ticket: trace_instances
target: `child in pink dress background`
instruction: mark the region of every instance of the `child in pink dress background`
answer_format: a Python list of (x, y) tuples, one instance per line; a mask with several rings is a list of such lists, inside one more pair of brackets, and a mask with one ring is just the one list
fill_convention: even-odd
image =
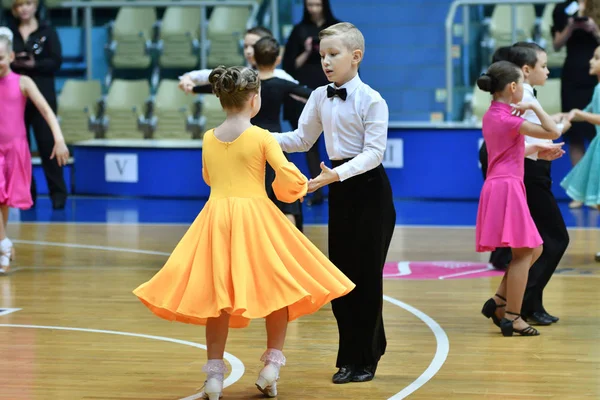
[[(519, 314), (528, 277), (528, 270), (541, 254), (543, 243), (528, 209), (524, 184), (524, 160), (525, 146), (524, 135), (544, 139), (556, 139), (562, 134), (553, 120), (538, 104), (526, 103), (519, 103), (523, 96), (523, 72), (515, 65), (506, 61), (500, 61), (491, 65), (487, 72), (478, 79), (477, 84), (480, 89), (493, 94), (493, 100), (482, 121), (484, 138), (487, 145), (488, 157), (488, 174), (482, 189), (479, 203), (476, 227), (476, 251), (481, 252), (492, 251), (499, 247), (511, 247), (513, 256), (494, 298), (489, 300), (494, 302), (496, 306), (492, 318), (501, 329), (504, 336), (512, 336), (513, 331), (525, 336), (537, 336), (539, 332), (527, 324)], [(532, 110), (540, 119), (541, 125), (529, 122), (520, 117), (526, 110)]]
[(0, 209), (2, 216), (0, 223), (0, 274), (7, 273), (14, 255), (13, 245), (6, 235), (9, 207), (23, 209), (29, 209), (32, 205), (30, 190), (32, 175), (31, 156), (28, 143), (24, 117), (27, 98), (31, 100), (40, 111), (48, 123), (54, 135), (55, 145), (50, 158), (56, 157), (60, 166), (65, 165), (69, 157), (69, 153), (64, 141), (57, 119), (55, 115), (33, 81), (28, 77), (19, 75), (12, 72), (10, 65), (14, 59), (14, 54), (12, 50), (12, 42), (13, 34), (8, 28), (0, 27)]

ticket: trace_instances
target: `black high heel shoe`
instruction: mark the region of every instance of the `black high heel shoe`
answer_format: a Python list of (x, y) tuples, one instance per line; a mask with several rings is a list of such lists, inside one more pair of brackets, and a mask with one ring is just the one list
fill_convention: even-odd
[[(506, 306), (506, 304), (499, 304), (501, 305), (496, 304), (493, 298), (490, 298), (484, 305), (481, 312), (486, 318), (491, 318), (493, 322), (496, 326), (500, 327), (500, 319), (496, 316), (495, 312), (497, 308), (501, 308)], [(506, 299), (496, 294), (495, 296), (502, 300), (506, 302)]]
[(521, 330), (514, 328), (513, 322), (518, 320), (522, 315), (508, 311), (506, 311), (506, 314), (514, 315), (518, 316), (514, 320), (510, 320), (504, 317), (500, 322), (500, 326), (503, 336), (508, 337), (513, 336), (514, 331), (522, 336), (537, 336), (541, 334), (534, 327), (529, 326)]

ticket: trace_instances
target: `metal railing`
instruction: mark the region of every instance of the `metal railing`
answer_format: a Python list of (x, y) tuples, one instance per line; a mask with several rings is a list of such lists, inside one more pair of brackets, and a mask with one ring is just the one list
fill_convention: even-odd
[[(453, 110), (454, 82), (453, 59), (452, 55), (453, 35), (452, 29), (454, 24), (454, 21), (458, 7), (463, 6), (484, 5), (482, 6), (507, 5), (512, 5), (511, 15), (512, 23), (512, 41), (516, 42), (516, 21), (517, 17), (516, 12), (516, 5), (526, 4), (525, 5), (559, 3), (563, 0), (455, 0), (450, 6), (445, 23), (446, 55), (446, 120), (452, 118)], [(464, 38), (463, 43), (468, 46), (469, 35), (468, 28), (468, 13), (465, 13), (465, 19), (462, 23), (466, 25), (463, 31)]]
[[(208, 43), (207, 34), (208, 21), (207, 12), (207, 8), (216, 6), (239, 7), (249, 7), (252, 11), (246, 28), (250, 28), (257, 15), (259, 10), (259, 6), (257, 2), (252, 0), (228, 0), (225, 2), (221, 0), (210, 1), (184, 0), (173, 1), (155, 0), (120, 1), (116, 0), (102, 1), (77, 1), (68, 1), (61, 4), (62, 8), (72, 8), (76, 14), (78, 8), (83, 9), (84, 18), (83, 22), (85, 41), (85, 57), (87, 68), (86, 75), (87, 79), (92, 79), (93, 74), (92, 55), (92, 35), (93, 19), (92, 10), (96, 8), (142, 7), (199, 7), (201, 10), (201, 20), (199, 21), (200, 31), (200, 68), (206, 68)], [(276, 13), (271, 23), (278, 29), (278, 19)], [(277, 0), (272, 0), (272, 2), (277, 2)], [(277, 4), (274, 9), (277, 10)]]

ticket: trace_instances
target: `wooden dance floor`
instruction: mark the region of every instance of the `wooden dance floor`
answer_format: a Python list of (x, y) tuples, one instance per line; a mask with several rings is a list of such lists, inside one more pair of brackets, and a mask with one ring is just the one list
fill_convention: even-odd
[[(600, 399), (600, 265), (592, 259), (600, 244), (598, 230), (571, 230), (571, 246), (546, 291), (546, 308), (562, 320), (553, 326), (539, 328), (542, 336), (503, 338), (497, 328), (480, 314), (481, 306), (494, 292), (500, 278), (485, 267), (487, 256), (474, 253), (474, 228), (397, 227), (386, 268), (385, 315), (388, 349), (372, 383), (332, 385), (337, 341), (337, 327), (329, 306), (290, 325), (285, 350), (288, 361), (279, 380), (280, 399), (463, 399)], [(151, 277), (161, 266), (187, 228), (183, 225), (24, 224), (9, 225), (9, 235), (16, 240), (17, 259), (12, 273), (0, 279), (0, 399), (20, 400), (123, 399), (194, 399), (204, 383), (204, 328), (164, 321), (152, 315), (130, 292), (138, 285)], [(231, 369), (223, 399), (261, 399), (253, 383), (261, 367), (259, 359), (265, 347), (264, 322), (255, 320), (247, 330), (230, 330), (226, 359)], [(326, 226), (308, 226), (305, 233), (325, 250)]]

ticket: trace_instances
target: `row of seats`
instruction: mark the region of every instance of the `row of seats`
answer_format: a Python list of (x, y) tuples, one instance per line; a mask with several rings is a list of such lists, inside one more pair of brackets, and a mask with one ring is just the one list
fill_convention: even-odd
[(218, 125), (225, 119), (225, 115), (216, 96), (212, 95), (193, 96), (184, 94), (178, 87), (178, 80), (161, 80), (156, 95), (151, 95), (150, 86), (147, 80), (119, 80), (115, 79), (110, 87), (107, 95), (103, 96), (100, 81), (67, 80), (58, 98), (58, 115), (66, 142), (70, 144), (80, 141), (96, 138), (125, 139), (201, 139), (205, 130)]
[[(200, 33), (201, 9), (197, 7), (174, 7), (167, 7), (161, 21), (157, 20), (157, 10), (153, 7), (123, 7), (119, 9), (116, 19), (109, 27), (109, 37), (107, 47), (107, 56), (110, 66), (115, 69), (147, 69), (155, 64), (161, 68), (186, 69), (197, 67), (200, 61)], [(243, 63), (241, 42), (251, 16), (250, 7), (218, 6), (212, 9), (207, 28), (207, 39), (209, 43), (207, 63), (209, 68), (220, 64), (235, 65)]]
[[(545, 85), (536, 87), (537, 93), (537, 97), (543, 109), (550, 115), (562, 112), (561, 101), (561, 79), (555, 78), (553, 79), (548, 79)], [(469, 108), (466, 113), (466, 120), (472, 122), (481, 122), (482, 117), (488, 109), (492, 98), (490, 93), (482, 91), (476, 85), (472, 94)]]
[[(546, 49), (548, 56), (548, 64), (549, 68), (559, 68), (563, 65), (566, 55), (566, 48), (564, 47), (558, 52), (554, 51), (551, 29), (553, 22), (553, 12), (556, 4), (546, 4), (540, 17), (536, 16), (536, 11), (534, 5), (516, 5), (516, 33), (517, 41), (534, 41)], [(489, 62), (494, 51), (498, 48), (512, 44), (512, 13), (510, 5), (498, 5), (494, 7), (491, 17), (484, 19), (484, 37), (482, 41), (482, 50), (486, 55), (485, 59)]]

